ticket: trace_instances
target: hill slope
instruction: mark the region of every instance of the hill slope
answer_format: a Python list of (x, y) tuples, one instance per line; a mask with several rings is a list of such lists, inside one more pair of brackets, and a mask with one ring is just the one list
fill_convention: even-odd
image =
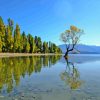
[[(100, 46), (94, 46), (90, 45), (78, 44), (78, 46), (77, 44), (75, 48), (80, 51), (81, 54), (100, 54)], [(66, 52), (66, 48), (65, 44), (61, 44), (63, 45), (59, 45), (59, 46), (64, 54)]]

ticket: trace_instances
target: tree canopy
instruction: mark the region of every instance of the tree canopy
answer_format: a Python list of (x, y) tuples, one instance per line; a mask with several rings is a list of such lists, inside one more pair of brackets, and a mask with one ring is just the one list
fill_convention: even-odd
[[(6, 26), (4, 23), (2, 17), (0, 17), (0, 52), (9, 52), (14, 53), (12, 52), (17, 53), (61, 53), (61, 49), (53, 43), (51, 42), (42, 41), (41, 39), (42, 38), (37, 36), (33, 37), (31, 34), (25, 35), (27, 34), (23, 31), (21, 34), (21, 29), (19, 25), (17, 23), (14, 27), (14, 21), (12, 19), (8, 18), (8, 23)], [(50, 42), (50, 46), (49, 44)]]
[(77, 28), (77, 27), (72, 25), (71, 27), (70, 25), (70, 29), (65, 31), (66, 32), (61, 33), (60, 38), (61, 41), (65, 43), (66, 47), (66, 51), (65, 56), (66, 57), (70, 51), (72, 51), (76, 49), (75, 46), (79, 43), (81, 35), (85, 32), (81, 29)]

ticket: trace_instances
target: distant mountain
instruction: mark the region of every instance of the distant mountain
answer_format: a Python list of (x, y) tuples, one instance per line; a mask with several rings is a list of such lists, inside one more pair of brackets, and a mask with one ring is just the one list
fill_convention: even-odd
[[(87, 45), (81, 44), (77, 44), (75, 48), (80, 51), (81, 54), (100, 54), (100, 46)], [(63, 45), (59, 45), (59, 46), (64, 54), (66, 52), (66, 48), (65, 44), (61, 44)], [(71, 53), (72, 53), (72, 52), (71, 51)]]

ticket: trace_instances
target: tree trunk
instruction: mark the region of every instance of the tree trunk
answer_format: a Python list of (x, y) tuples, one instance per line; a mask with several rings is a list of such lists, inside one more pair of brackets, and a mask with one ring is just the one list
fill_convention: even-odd
[(67, 58), (68, 60), (68, 50), (67, 50), (64, 56), (66, 60)]
[(73, 51), (76, 44), (73, 44), (72, 48), (70, 50), (69, 47), (71, 46), (68, 47), (66, 52), (64, 56), (66, 60), (67, 58), (68, 60), (68, 53), (71, 51)]

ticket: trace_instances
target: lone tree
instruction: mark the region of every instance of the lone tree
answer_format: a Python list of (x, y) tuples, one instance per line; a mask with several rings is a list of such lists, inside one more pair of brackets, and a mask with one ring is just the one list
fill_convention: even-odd
[(66, 59), (68, 57), (68, 53), (74, 50), (76, 50), (75, 46), (79, 43), (80, 37), (84, 32), (83, 30), (78, 28), (75, 26), (70, 26), (70, 29), (65, 31), (66, 32), (61, 33), (60, 38), (61, 41), (65, 43), (66, 47), (66, 52), (64, 56)]

